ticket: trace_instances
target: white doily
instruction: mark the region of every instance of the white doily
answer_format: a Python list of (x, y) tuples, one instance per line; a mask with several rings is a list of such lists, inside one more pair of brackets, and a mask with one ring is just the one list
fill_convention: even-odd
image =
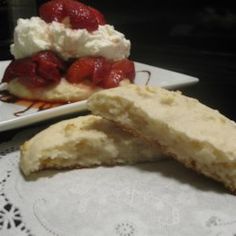
[(215, 182), (196, 174), (173, 161), (167, 160), (155, 163), (130, 166), (120, 166), (107, 168), (101, 167), (97, 168), (63, 171), (48, 171), (37, 174), (26, 180), (21, 174), (18, 167), (19, 157), (18, 146), (33, 134), (36, 130), (30, 130), (19, 135), (10, 142), (0, 145), (0, 236), (78, 236), (149, 236), (182, 235), (236, 236), (236, 196), (227, 193), (223, 187)]

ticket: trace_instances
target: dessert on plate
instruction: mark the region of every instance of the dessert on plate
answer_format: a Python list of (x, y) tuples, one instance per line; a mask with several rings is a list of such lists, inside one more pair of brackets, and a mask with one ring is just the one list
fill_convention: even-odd
[(93, 93), (99, 90), (115, 87), (124, 84), (132, 82), (135, 76), (135, 70), (133, 61), (129, 60), (130, 50), (130, 41), (126, 39), (124, 35), (116, 30), (113, 26), (108, 24), (100, 11), (75, 0), (51, 0), (40, 6), (39, 15), (28, 19), (19, 19), (15, 28), (14, 35), (14, 42), (11, 46), (11, 52), (14, 58), (6, 69), (2, 82), (6, 82), (8, 91), (15, 96), (26, 99), (53, 102), (72, 102), (86, 99)]

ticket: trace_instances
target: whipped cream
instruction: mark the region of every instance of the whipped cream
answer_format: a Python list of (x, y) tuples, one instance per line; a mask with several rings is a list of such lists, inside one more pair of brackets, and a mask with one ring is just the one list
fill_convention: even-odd
[(51, 50), (57, 53), (61, 57), (66, 60), (73, 58), (78, 58), (84, 56), (102, 56), (108, 59), (115, 60), (120, 60), (128, 57), (130, 53), (130, 41), (125, 38), (124, 34), (116, 31), (112, 25), (100, 25), (97, 31), (89, 32), (85, 29), (74, 30), (61, 23), (55, 22), (47, 23), (38, 17), (33, 17), (29, 19), (19, 19), (14, 32), (14, 44), (11, 45), (11, 54), (17, 59), (26, 57), (43, 50)]
[(10, 50), (11, 50), (11, 54), (17, 59), (26, 57), (43, 50), (47, 50), (51, 48), (51, 45), (50, 34), (48, 26), (46, 22), (42, 20), (38, 17), (33, 17), (30, 19), (18, 19), (16, 29), (15, 27), (14, 36), (14, 44), (12, 44)]

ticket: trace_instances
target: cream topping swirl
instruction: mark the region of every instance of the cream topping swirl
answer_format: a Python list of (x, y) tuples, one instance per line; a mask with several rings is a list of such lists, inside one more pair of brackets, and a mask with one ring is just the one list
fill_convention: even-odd
[(19, 19), (14, 32), (14, 42), (11, 46), (11, 54), (17, 59), (26, 57), (43, 50), (52, 50), (65, 60), (72, 58), (77, 58), (85, 56), (101, 56), (114, 61), (126, 58), (130, 55), (130, 48), (131, 44), (129, 40), (127, 40), (123, 34), (115, 30), (112, 25), (100, 25), (97, 31), (89, 32), (85, 29), (74, 30), (63, 24), (57, 22), (47, 23), (39, 17), (33, 17), (29, 19)]

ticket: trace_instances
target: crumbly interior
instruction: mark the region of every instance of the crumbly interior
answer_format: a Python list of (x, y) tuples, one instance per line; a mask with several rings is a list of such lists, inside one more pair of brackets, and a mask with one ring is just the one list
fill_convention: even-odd
[(151, 141), (159, 143), (162, 147), (163, 151), (188, 166), (207, 176), (224, 183), (232, 191), (236, 192), (236, 124), (222, 115), (217, 111), (205, 106), (196, 100), (182, 95), (178, 92), (173, 92), (158, 88), (139, 87), (139, 86), (132, 85), (125, 87), (96, 93), (88, 100), (88, 107), (94, 114), (99, 115), (116, 122), (130, 130), (139, 134)]
[(151, 161), (159, 159), (161, 155), (159, 147), (150, 144), (132, 135), (118, 127), (113, 123), (106, 120), (100, 117), (89, 115), (60, 122), (44, 130), (22, 145), (21, 152), (20, 166), (24, 174), (28, 175), (33, 172), (43, 169), (52, 168), (68, 168), (89, 167), (101, 165), (130, 164), (141, 162)]

